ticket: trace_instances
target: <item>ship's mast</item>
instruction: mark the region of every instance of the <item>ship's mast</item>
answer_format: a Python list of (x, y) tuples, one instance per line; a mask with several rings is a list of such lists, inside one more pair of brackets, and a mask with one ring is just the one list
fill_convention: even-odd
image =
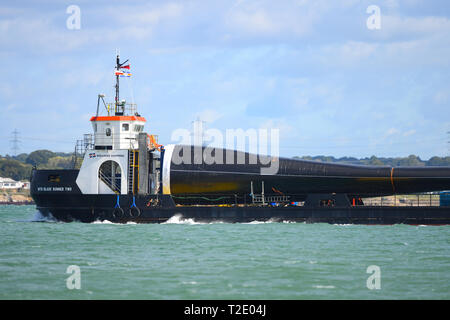
[(115, 98), (115, 115), (123, 115), (124, 113), (125, 106), (122, 106), (122, 110), (123, 111), (119, 112), (119, 103), (120, 99), (119, 94), (119, 74), (117, 71), (120, 71), (120, 69), (127, 61), (128, 63), (128, 59), (125, 61), (121, 63), (120, 62), (120, 57), (118, 53), (116, 59), (116, 83), (115, 87), (116, 91)]
[[(118, 112), (119, 94), (119, 74), (116, 72), (116, 83), (115, 87), (116, 91), (115, 96), (115, 110), (116, 116)], [(120, 65), (120, 59), (119, 55), (117, 55), (116, 64), (116, 71), (117, 71), (119, 71)]]

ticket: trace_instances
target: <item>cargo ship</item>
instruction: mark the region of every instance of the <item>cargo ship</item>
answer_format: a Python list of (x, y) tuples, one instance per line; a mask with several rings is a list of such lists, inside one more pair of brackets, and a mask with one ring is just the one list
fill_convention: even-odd
[[(73, 169), (52, 170), (32, 168), (30, 192), (37, 208), (43, 215), (67, 222), (71, 221), (90, 222), (105, 220), (114, 222), (161, 223), (175, 217), (203, 222), (221, 221), (226, 222), (281, 221), (314, 223), (318, 222), (342, 224), (396, 224), (435, 225), (450, 224), (450, 205), (432, 206), (380, 206), (363, 203), (365, 198), (403, 194), (414, 194), (426, 192), (437, 192), (450, 189), (450, 167), (392, 167), (337, 164), (259, 155), (242, 151), (198, 145), (160, 145), (157, 136), (143, 131), (147, 120), (138, 113), (136, 105), (120, 99), (119, 90), (119, 77), (130, 76), (128, 60), (122, 63), (117, 54), (115, 68), (115, 100), (111, 103), (106, 102), (103, 95), (98, 95), (96, 113), (90, 120), (93, 131), (76, 144), (73, 160)], [(276, 173), (269, 170), (276, 163)]]

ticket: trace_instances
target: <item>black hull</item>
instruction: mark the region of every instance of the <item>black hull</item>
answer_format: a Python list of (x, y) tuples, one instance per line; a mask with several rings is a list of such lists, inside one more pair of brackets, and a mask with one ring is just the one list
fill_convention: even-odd
[[(315, 223), (354, 224), (392, 224), (437, 225), (450, 224), (450, 207), (406, 207), (402, 206), (390, 207), (386, 206), (376, 207), (356, 205), (354, 193), (332, 193), (324, 194), (312, 192), (304, 196), (305, 201), (304, 206), (282, 206), (248, 205), (253, 201), (248, 193), (232, 195), (211, 194), (188, 195), (170, 195), (160, 194), (156, 195), (140, 194), (134, 196), (130, 194), (117, 195), (113, 194), (82, 194), (76, 182), (79, 170), (33, 170), (31, 180), (31, 195), (36, 204), (38, 210), (45, 216), (52, 216), (58, 220), (65, 221), (93, 222), (99, 220), (108, 220), (112, 222), (162, 223), (177, 215), (200, 222), (223, 221), (221, 222), (284, 221)], [(183, 205), (182, 198), (187, 198), (193, 201), (197, 205)], [(333, 206), (322, 207), (324, 199)], [(209, 205), (200, 203), (202, 198), (207, 198)], [(191, 178), (191, 185), (196, 185), (195, 181)], [(294, 197), (290, 197), (289, 202), (295, 201)]]
[[(260, 221), (316, 223), (381, 225), (403, 224), (418, 225), (441, 225), (450, 224), (450, 207), (372, 207), (368, 206), (311, 208), (305, 207), (231, 206), (226, 207), (218, 206), (170, 206), (170, 197), (165, 199), (159, 198), (161, 206), (149, 206), (149, 196), (135, 196), (135, 203), (138, 210), (133, 206), (133, 196), (121, 195), (119, 202), (121, 210), (115, 207), (118, 198), (113, 195), (73, 195), (65, 197), (59, 196), (58, 202), (49, 195), (45, 197), (36, 197), (37, 209), (45, 216), (51, 216), (60, 221), (69, 222), (73, 221), (86, 222), (92, 222), (106, 220), (119, 223), (135, 222), (140, 223), (162, 223), (179, 214), (182, 219), (192, 219), (197, 222), (212, 222), (217, 221), (230, 223)], [(78, 204), (75, 206), (67, 206), (67, 203)], [(51, 206), (44, 203), (53, 202)]]

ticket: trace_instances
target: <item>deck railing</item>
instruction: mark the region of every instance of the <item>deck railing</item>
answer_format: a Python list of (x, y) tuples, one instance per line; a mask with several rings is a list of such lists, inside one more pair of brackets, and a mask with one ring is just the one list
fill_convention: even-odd
[[(175, 202), (183, 204), (186, 200), (191, 203), (197, 200), (199, 205), (215, 205), (219, 204), (238, 205), (276, 206), (279, 207), (290, 206), (288, 207), (296, 206), (301, 207), (306, 204), (306, 195), (294, 194), (280, 195), (271, 193), (269, 194), (251, 194), (204, 194), (200, 195), (196, 194), (185, 194), (173, 195)], [(353, 201), (353, 197), (349, 197), (350, 207), (362, 207), (377, 206), (390, 207), (394, 206), (401, 207), (437, 207), (441, 206), (441, 201), (439, 193), (423, 193), (421, 194), (397, 195), (378, 197), (362, 197)], [(324, 200), (329, 199), (324, 194)], [(331, 201), (331, 206), (334, 206), (334, 201)], [(321, 206), (327, 206), (325, 203)]]
[(440, 195), (438, 194), (427, 193), (425, 194), (397, 195), (381, 197), (361, 198), (365, 206), (440, 206)]

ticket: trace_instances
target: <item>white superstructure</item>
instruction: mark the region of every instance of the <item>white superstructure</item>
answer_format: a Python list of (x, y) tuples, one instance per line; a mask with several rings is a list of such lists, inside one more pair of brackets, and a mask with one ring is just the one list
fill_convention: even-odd
[[(115, 72), (116, 80), (116, 94), (114, 103), (105, 103), (103, 94), (98, 95), (97, 114), (90, 119), (94, 132), (87, 148), (84, 153), (83, 161), (76, 180), (78, 186), (83, 194), (133, 194), (139, 192), (139, 164), (140, 158), (144, 167), (141, 173), (142, 180), (148, 179), (148, 151), (159, 148), (155, 136), (151, 136), (143, 132), (146, 119), (138, 114), (136, 104), (127, 104), (125, 100), (119, 100), (119, 76), (125, 74), (130, 77), (131, 73), (123, 73), (120, 68), (130, 69), (129, 65), (123, 66), (127, 61), (120, 63), (118, 55)], [(103, 101), (105, 115), (101, 115), (100, 101)], [(148, 190), (145, 181), (141, 181), (142, 188)]]
[(143, 131), (146, 120), (143, 117), (134, 115), (135, 116), (100, 116), (92, 117), (91, 120), (94, 132), (94, 146), (96, 150), (107, 150), (130, 149), (138, 149), (137, 138), (139, 133)]

